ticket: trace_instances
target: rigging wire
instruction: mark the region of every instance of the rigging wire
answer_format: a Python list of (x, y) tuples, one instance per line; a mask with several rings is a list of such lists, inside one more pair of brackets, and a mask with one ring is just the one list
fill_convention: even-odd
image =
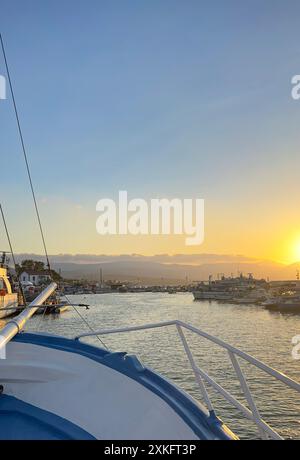
[[(45, 256), (46, 258), (48, 271), (52, 280), (52, 274), (48, 252), (42, 224), (38, 207), (34, 188), (27, 154), (23, 135), (21, 127), (20, 120), (15, 97), (11, 78), (7, 59), (3, 39), (0, 32), (0, 41), (5, 64), (6, 71), (8, 79), (10, 91), (12, 96), (13, 105), (19, 134), (22, 148), (23, 155), (25, 162), (26, 168), (35, 209), (42, 240)], [(65, 296), (67, 300), (85, 324), (87, 325), (91, 332), (95, 332), (89, 324), (76, 308), (74, 304)], [(96, 335), (101, 344), (105, 346), (106, 350), (108, 348), (100, 337)], [(46, 308), (42, 315), (44, 316)]]
[(19, 284), (19, 286), (22, 297), (23, 302), (26, 308), (26, 300), (22, 284), (20, 280), (20, 276), (18, 274), (16, 261), (10, 236), (7, 225), (6, 220), (1, 202), (0, 205), (0, 211), (2, 218), (6, 234), (12, 257), (15, 270)]
[(49, 258), (42, 225), (41, 221), (34, 188), (30, 170), (29, 165), (28, 159), (26, 151), (25, 144), (21, 127), (20, 120), (15, 98), (13, 87), (6, 55), (4, 44), (1, 33), (0, 34), (0, 39), (7, 75), (14, 108), (15, 115), (19, 133), (22, 149), (29, 181), (35, 209), (42, 240), (43, 245), (47, 263), (47, 267), (51, 277), (51, 271)]
[[(70, 300), (67, 296), (68, 295), (64, 294), (63, 295), (65, 298), (73, 308), (81, 319), (86, 325), (93, 334), (95, 332), (93, 328), (92, 328), (88, 322), (83, 316), (77, 309), (73, 303)], [(99, 335), (95, 335), (95, 336), (104, 347), (108, 350), (108, 348), (106, 344), (104, 342), (100, 337)]]

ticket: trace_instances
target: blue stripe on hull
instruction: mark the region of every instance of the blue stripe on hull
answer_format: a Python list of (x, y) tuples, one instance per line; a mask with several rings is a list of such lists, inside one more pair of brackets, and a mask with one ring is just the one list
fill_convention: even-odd
[(12, 396), (2, 394), (0, 397), (0, 440), (89, 440), (95, 438), (85, 431), (71, 422), (50, 412), (46, 411), (24, 402)]

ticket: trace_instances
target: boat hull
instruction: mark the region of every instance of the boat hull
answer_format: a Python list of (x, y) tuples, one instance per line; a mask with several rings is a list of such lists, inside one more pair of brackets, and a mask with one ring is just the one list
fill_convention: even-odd
[(0, 319), (10, 316), (14, 314), (18, 311), (18, 295), (16, 294), (7, 294), (4, 296), (0, 296)]
[(211, 300), (226, 301), (230, 300), (231, 296), (230, 294), (224, 293), (218, 293), (207, 291), (208, 292), (202, 291), (193, 291), (194, 300)]
[(182, 440), (211, 439), (234, 439), (235, 437), (213, 413), (209, 414), (204, 407), (168, 381), (142, 365), (135, 356), (131, 356), (124, 353), (113, 353), (73, 340), (53, 336), (21, 333), (7, 345), (7, 359), (0, 361), (0, 380), (5, 389), (0, 399), (0, 416), (1, 426), (6, 428), (0, 430), (0, 439), (159, 439)]
[(266, 305), (265, 304), (265, 308), (272, 311), (276, 311), (292, 313), (299, 313), (300, 311), (300, 303), (290, 303), (280, 302), (276, 304)]
[(60, 314), (65, 312), (69, 310), (71, 306), (69, 305), (50, 305), (46, 307), (44, 306), (40, 307), (37, 311), (36, 314), (41, 315)]

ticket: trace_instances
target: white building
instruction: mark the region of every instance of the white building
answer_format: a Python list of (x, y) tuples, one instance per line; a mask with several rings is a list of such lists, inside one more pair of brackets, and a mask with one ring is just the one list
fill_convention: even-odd
[(21, 283), (25, 284), (29, 282), (36, 286), (46, 283), (51, 280), (51, 278), (49, 274), (48, 274), (44, 271), (40, 271), (26, 270), (21, 273), (20, 278)]

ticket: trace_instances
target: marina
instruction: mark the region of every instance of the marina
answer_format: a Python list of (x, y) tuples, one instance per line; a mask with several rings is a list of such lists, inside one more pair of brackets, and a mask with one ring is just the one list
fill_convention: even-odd
[(248, 278), (241, 274), (238, 278), (230, 277), (227, 278), (224, 276), (219, 280), (212, 281), (211, 277), (207, 283), (203, 282), (196, 287), (192, 288), (193, 296), (196, 301), (207, 300), (211, 300), (223, 302), (235, 303), (241, 305), (259, 305), (263, 308), (283, 312), (300, 312), (300, 283), (299, 279), (292, 281), (284, 281), (277, 283), (267, 282), (265, 279), (257, 280), (250, 274)]

